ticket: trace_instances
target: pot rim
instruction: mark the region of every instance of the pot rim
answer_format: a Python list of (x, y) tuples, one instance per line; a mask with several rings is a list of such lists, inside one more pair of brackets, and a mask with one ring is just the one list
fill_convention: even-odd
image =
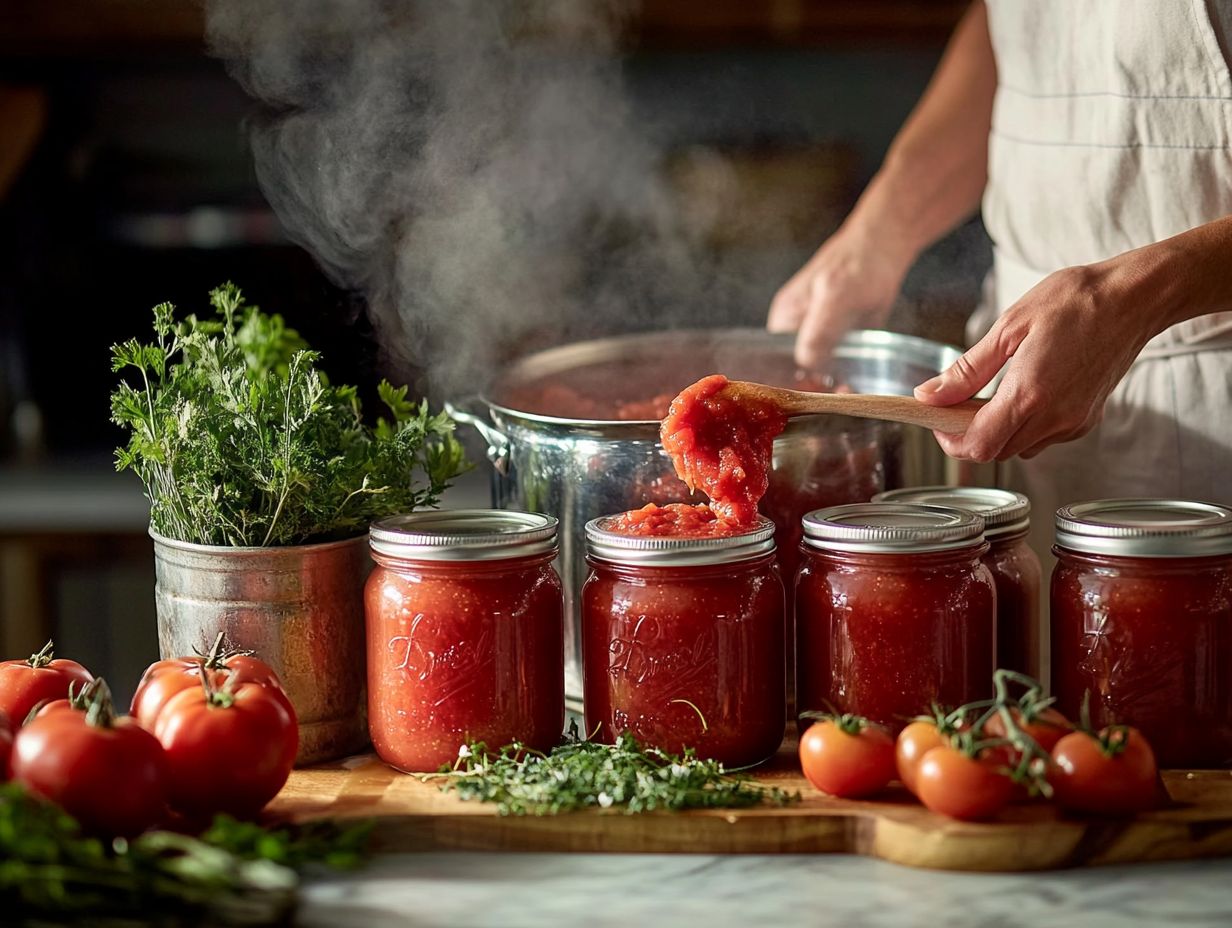
[(345, 539), (297, 545), (261, 546), (243, 546), (213, 545), (182, 541), (161, 535), (150, 525), (147, 530), (148, 535), (154, 540), (156, 547), (160, 546), (189, 553), (225, 557), (232, 555), (238, 556), (243, 555), (250, 556), (258, 554), (276, 557), (284, 554), (288, 556), (327, 551), (334, 548), (340, 548), (362, 544), (366, 546), (368, 536), (366, 528), (362, 534)]
[[(789, 354), (794, 341), (794, 333), (770, 333), (764, 329), (751, 327), (694, 328), (644, 332), (569, 343), (524, 356), (499, 372), (499, 377), (508, 377), (531, 365), (561, 365), (561, 359), (573, 355), (582, 363), (606, 359), (621, 348), (643, 344), (650, 339), (757, 339), (771, 344), (780, 343)], [(519, 410), (492, 399), (494, 381), (483, 388), (477, 397), (499, 423), (511, 421), (530, 426), (567, 429), (596, 437), (609, 437), (612, 431), (631, 438), (643, 435), (649, 440), (657, 439), (660, 423), (659, 419), (586, 419), (555, 416)], [(847, 332), (835, 352), (835, 356), (857, 358), (869, 352), (897, 352), (931, 370), (933, 359), (938, 373), (962, 355), (961, 350), (950, 344), (918, 336), (877, 329), (858, 329)], [(814, 415), (794, 417), (786, 431), (791, 432), (796, 419), (807, 420), (818, 418)]]

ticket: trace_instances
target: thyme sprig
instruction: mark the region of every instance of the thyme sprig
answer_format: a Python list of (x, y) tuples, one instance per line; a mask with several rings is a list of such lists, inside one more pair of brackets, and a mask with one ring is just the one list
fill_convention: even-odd
[(783, 805), (799, 800), (800, 794), (761, 784), (747, 776), (730, 773), (717, 761), (699, 759), (691, 748), (679, 755), (640, 744), (631, 733), (622, 733), (611, 746), (580, 738), (575, 723), (565, 741), (547, 754), (514, 742), (491, 754), (482, 742), (461, 747), (456, 761), (424, 779), (443, 778), (441, 790), (456, 793), (461, 799), (495, 803), (500, 815), (551, 815), (591, 808), (619, 810), (629, 814), (660, 810), (749, 807), (765, 803)]
[(370, 426), (363, 420), (356, 387), (333, 385), (317, 367), (320, 357), (281, 319), (246, 303), (239, 289), (229, 282), (209, 294), (217, 319), (178, 318), (171, 303), (154, 308), (154, 342), (131, 339), (111, 347), (113, 371), (131, 374), (133, 383), (121, 382), (111, 397), (112, 420), (130, 431), (126, 445), (116, 451), (117, 470), (132, 469), (141, 477), (151, 504), (151, 525), (158, 533), (180, 541), (229, 546), (291, 545), (355, 535), (380, 516), (435, 504), (449, 480), (465, 468), (464, 456), (447, 414), (430, 415), (426, 402), (409, 401), (406, 387), (396, 388), (382, 380), (378, 391), (389, 415)]

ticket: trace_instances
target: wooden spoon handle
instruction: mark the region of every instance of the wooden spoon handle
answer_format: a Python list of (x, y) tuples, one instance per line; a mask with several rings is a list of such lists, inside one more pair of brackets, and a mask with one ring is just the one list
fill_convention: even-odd
[(796, 394), (808, 397), (806, 401), (794, 401), (785, 405), (789, 415), (813, 413), (832, 413), (864, 418), (873, 418), (915, 425), (942, 432), (960, 434), (968, 429), (974, 416), (986, 401), (970, 400), (950, 406), (932, 406), (907, 396), (855, 394)]

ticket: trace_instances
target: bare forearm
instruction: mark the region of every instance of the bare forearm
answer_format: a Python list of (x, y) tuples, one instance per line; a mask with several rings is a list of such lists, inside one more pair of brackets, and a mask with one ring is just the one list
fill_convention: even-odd
[(1211, 313), (1232, 310), (1232, 216), (1227, 216), (1112, 259), (1118, 265), (1128, 303), (1138, 306), (1147, 316), (1143, 324), (1149, 337), (1174, 324)]
[(882, 166), (846, 223), (853, 231), (865, 234), (882, 248), (892, 249), (908, 265), (924, 249), (977, 210), (987, 178), (987, 145), (996, 80), (996, 70), (988, 32), (987, 14), (982, 0), (977, 0), (963, 17), (925, 93), (895, 139)]

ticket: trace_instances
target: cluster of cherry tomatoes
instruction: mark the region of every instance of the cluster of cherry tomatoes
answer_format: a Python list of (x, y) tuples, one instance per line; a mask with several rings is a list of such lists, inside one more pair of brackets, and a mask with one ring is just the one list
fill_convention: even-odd
[[(1140, 732), (1130, 726), (1116, 725), (1093, 732), (1087, 724), (1074, 725), (1053, 707), (1034, 680), (1006, 670), (994, 674), (995, 697), (950, 711), (936, 710), (907, 724), (895, 738), (887, 728), (854, 715), (805, 713), (816, 720), (800, 737), (799, 754), (804, 775), (819, 790), (843, 798), (864, 798), (882, 791), (896, 778), (929, 809), (960, 820), (989, 819), (1010, 803), (1046, 796), (1068, 811), (1101, 815), (1131, 815), (1156, 807), (1162, 790), (1152, 749)], [(1017, 698), (1010, 697), (1011, 687), (1024, 689)]]
[(54, 658), (52, 643), (28, 659), (0, 662), (0, 781), (10, 778), (61, 806), (87, 830), (101, 835), (131, 837), (157, 825), (205, 823), (219, 811), (243, 818), (255, 815), (286, 783), (299, 745), (296, 714), (275, 672), (250, 654), (221, 654), (221, 637), (208, 656), (155, 662), (143, 674), (128, 716), (116, 714), (107, 686), (76, 661)]

